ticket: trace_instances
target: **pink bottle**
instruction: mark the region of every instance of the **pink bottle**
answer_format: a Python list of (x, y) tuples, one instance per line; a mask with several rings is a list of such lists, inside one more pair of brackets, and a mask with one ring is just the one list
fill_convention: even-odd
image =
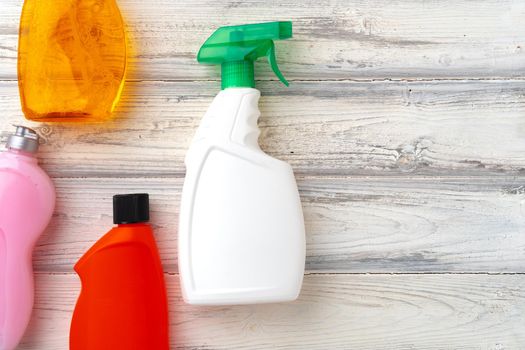
[(30, 319), (33, 304), (34, 286), (32, 267), (32, 250), (37, 240), (48, 224), (53, 213), (55, 201), (55, 192), (53, 184), (47, 174), (38, 166), (35, 154), (38, 148), (38, 136), (35, 131), (24, 127), (18, 126), (15, 134), (9, 137), (7, 143), (7, 151), (0, 153), (0, 350), (11, 350), (15, 349), (22, 337)]

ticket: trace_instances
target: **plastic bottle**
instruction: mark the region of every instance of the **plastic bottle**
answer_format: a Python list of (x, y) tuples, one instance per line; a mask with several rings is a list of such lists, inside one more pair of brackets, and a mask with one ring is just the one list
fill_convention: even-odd
[(75, 265), (75, 271), (79, 274), (82, 284), (82, 289), (73, 316), (70, 334), (70, 350), (154, 349), (158, 350), (169, 349), (167, 296), (161, 263), (151, 227), (147, 222), (149, 218), (149, 196), (145, 194), (114, 195), (113, 201), (114, 223), (118, 225), (101, 238)]
[(38, 149), (38, 136), (36, 132), (28, 128), (18, 126), (15, 133), (8, 138), (6, 151), (0, 154), (0, 350), (14, 350), (22, 337), (29, 322), (33, 306), (34, 292), (34, 284), (32, 266), (32, 253), (34, 245), (47, 226), (52, 216), (55, 203), (55, 191), (52, 182), (48, 176), (37, 164), (36, 153)]
[(123, 21), (115, 0), (29, 0), (25, 0), (21, 16), (18, 55), (18, 79), (22, 108), (27, 119), (38, 121), (99, 121), (108, 118), (119, 100), (123, 86), (126, 67), (126, 41)]
[(277, 67), (273, 40), (286, 39), (292, 36), (292, 22), (273, 22), (220, 28), (202, 45), (198, 55), (198, 62), (222, 65), (222, 91), (216, 96), (204, 117), (185, 158), (187, 172), (182, 195), (179, 231), (179, 266), (183, 296), (187, 303), (211, 305), (256, 303), (290, 301), (296, 299), (300, 291), (304, 272), (305, 256), (305, 231), (301, 203), (292, 169), (288, 164), (267, 155), (259, 148), (257, 120), (260, 114), (258, 107), (260, 92), (254, 88), (254, 60), (267, 55), (274, 72), (284, 84), (288, 84)]

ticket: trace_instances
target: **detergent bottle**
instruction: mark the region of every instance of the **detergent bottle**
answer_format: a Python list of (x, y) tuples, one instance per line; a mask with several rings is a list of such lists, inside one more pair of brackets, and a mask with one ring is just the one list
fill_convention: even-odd
[(114, 195), (113, 202), (113, 216), (116, 226), (100, 239), (75, 265), (75, 270), (80, 276), (82, 287), (73, 315), (70, 332), (70, 350), (153, 349), (158, 350), (169, 350), (167, 298), (162, 266), (151, 226), (147, 223), (149, 219), (149, 194)]
[(179, 228), (179, 267), (183, 297), (187, 303), (206, 305), (242, 304), (290, 301), (298, 297), (303, 279), (305, 259), (305, 227), (300, 198), (291, 165), (266, 155), (258, 145), (259, 130), (257, 124), (260, 113), (258, 107), (260, 92), (255, 88), (254, 61), (266, 56), (274, 72), (282, 83), (288, 85), (276, 63), (274, 41), (292, 37), (292, 22), (271, 22), (256, 24), (221, 27), (208, 38), (198, 53), (198, 62), (221, 65), (222, 77), (222, 89), (212, 102), (199, 127), (185, 158), (186, 173), (181, 202)]
[(20, 21), (18, 56), (18, 79), (22, 109), (27, 119), (38, 121), (102, 121), (109, 117), (117, 104), (123, 87), (126, 68), (126, 42), (124, 25), (116, 0), (25, 0)]
[(8, 136), (6, 151), (0, 154), (0, 350), (12, 350), (16, 348), (24, 333), (29, 322), (32, 310), (34, 297), (34, 282), (32, 268), (32, 251), (37, 240), (43, 232), (51, 219), (55, 203), (55, 189), (49, 177), (38, 165), (36, 155), (39, 144), (39, 137), (34, 130), (17, 125), (15, 134)]

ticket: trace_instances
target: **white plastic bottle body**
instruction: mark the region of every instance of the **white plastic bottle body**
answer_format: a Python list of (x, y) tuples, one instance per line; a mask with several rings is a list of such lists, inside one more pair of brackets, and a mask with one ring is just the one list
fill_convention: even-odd
[(292, 169), (288, 164), (273, 158), (261, 151), (257, 143), (259, 132), (257, 128), (259, 91), (251, 88), (229, 88), (220, 92), (204, 117), (186, 157), (187, 172), (182, 197), (179, 227), (179, 267), (184, 300), (191, 304), (213, 305), (240, 304), (290, 301), (298, 298), (304, 273), (305, 255), (305, 236), (304, 221), (300, 199)]

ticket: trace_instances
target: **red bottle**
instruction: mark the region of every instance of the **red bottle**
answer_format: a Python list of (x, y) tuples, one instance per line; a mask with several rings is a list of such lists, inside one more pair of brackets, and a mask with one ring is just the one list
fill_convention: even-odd
[(70, 350), (169, 350), (167, 297), (162, 267), (151, 227), (146, 223), (149, 219), (149, 199), (147, 194), (114, 195), (113, 202), (115, 227), (99, 240), (76, 264), (75, 271), (79, 274), (82, 284), (82, 289), (73, 316), (70, 334)]

